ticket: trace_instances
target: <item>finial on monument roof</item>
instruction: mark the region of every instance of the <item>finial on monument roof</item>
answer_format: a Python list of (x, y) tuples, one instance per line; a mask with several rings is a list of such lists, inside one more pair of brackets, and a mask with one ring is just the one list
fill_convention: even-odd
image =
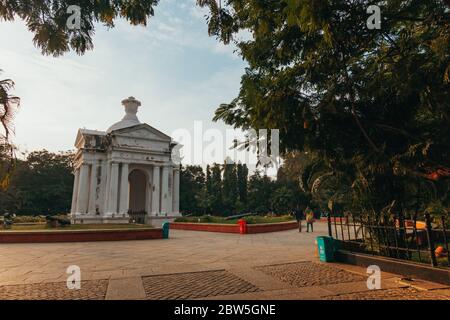
[(138, 121), (136, 116), (139, 106), (141, 106), (141, 102), (133, 97), (134, 96), (130, 96), (129, 98), (122, 100), (122, 104), (125, 108), (126, 116), (125, 114), (124, 120), (131, 120)]
[(108, 133), (114, 130), (117, 130), (122, 128), (129, 127), (135, 125), (140, 124), (140, 122), (136, 115), (138, 110), (139, 106), (141, 106), (141, 102), (132, 96), (131, 96), (121, 101), (123, 106), (124, 106), (125, 110), (125, 114), (121, 121), (117, 122), (107, 129)]

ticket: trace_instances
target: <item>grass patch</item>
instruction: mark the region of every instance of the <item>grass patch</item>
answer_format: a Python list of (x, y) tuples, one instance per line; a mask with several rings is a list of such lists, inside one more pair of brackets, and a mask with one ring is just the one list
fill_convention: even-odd
[[(195, 217), (180, 217), (175, 219), (175, 222), (203, 223), (231, 224), (237, 224), (240, 218), (232, 219), (227, 220), (225, 217), (213, 216), (197, 216)], [(287, 215), (279, 216), (259, 216), (256, 215), (252, 216), (247, 216), (242, 218), (249, 224), (254, 224), (275, 223), (284, 222), (295, 221), (292, 216)]]
[(42, 231), (65, 230), (108, 230), (112, 229), (116, 230), (125, 229), (138, 229), (153, 228), (149, 225), (135, 224), (76, 224), (70, 225), (63, 227), (50, 227), (45, 224), (35, 224), (33, 225), (12, 225), (12, 228), (8, 229), (0, 229), (0, 233), (2, 231)]

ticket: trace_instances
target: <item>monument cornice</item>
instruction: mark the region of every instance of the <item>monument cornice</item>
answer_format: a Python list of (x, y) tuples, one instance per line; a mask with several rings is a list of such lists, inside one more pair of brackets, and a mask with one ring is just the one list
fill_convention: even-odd
[(164, 139), (152, 138), (138, 136), (134, 136), (125, 134), (117, 133), (112, 133), (109, 135), (113, 138), (117, 137), (134, 139), (139, 140), (149, 141), (153, 141), (167, 143), (168, 141)]

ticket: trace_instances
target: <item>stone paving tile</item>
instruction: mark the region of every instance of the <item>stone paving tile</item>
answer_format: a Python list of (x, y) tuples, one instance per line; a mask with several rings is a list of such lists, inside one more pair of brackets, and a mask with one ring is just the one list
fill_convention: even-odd
[(189, 299), (204, 298), (213, 296), (238, 294), (241, 293), (256, 292), (261, 289), (231, 273), (224, 270), (213, 270), (215, 271), (197, 272), (160, 275), (143, 277), (143, 284), (148, 299), (155, 300), (178, 299)]
[[(92, 299), (108, 298), (104, 291), (114, 292), (114, 287), (103, 281), (101, 289), (95, 288), (104, 278), (112, 281), (126, 278), (144, 278), (148, 285), (142, 296), (151, 299), (187, 298), (208, 299), (220, 297), (267, 299), (285, 298), (290, 299), (302, 299), (351, 294), (363, 291), (367, 276), (365, 268), (346, 265), (312, 263), (318, 260), (314, 243), (316, 236), (328, 234), (326, 223), (316, 223), (317, 233), (299, 233), (295, 230), (272, 233), (248, 235), (224, 234), (178, 230), (171, 230), (170, 240), (154, 240), (107, 242), (32, 244), (0, 244), (0, 299)], [(85, 284), (81, 292), (65, 290), (66, 269), (73, 264), (80, 266)], [(387, 290), (396, 289), (396, 280), (399, 276), (382, 273), (382, 288)], [(434, 285), (425, 288), (433, 288), (432, 294), (450, 296)], [(131, 293), (125, 290), (117, 290), (121, 297), (128, 298)], [(55, 283), (60, 283), (60, 289), (55, 289)], [(200, 271), (200, 275), (191, 274)], [(139, 297), (131, 291), (133, 297)], [(208, 271), (213, 272), (207, 276)]]
[[(329, 292), (325, 296), (332, 295), (336, 295), (352, 293), (368, 291), (367, 282), (365, 281), (360, 281), (358, 282), (350, 282), (334, 284), (323, 285), (319, 287)], [(381, 289), (394, 289), (408, 287), (399, 283), (393, 279), (383, 279), (382, 277), (381, 284)]]
[(0, 286), (0, 300), (101, 300), (105, 299), (108, 284), (108, 280), (94, 280), (92, 281), (81, 281), (81, 289), (77, 290), (69, 290), (66, 285), (66, 282), (54, 282), (27, 284)]
[(256, 267), (256, 269), (290, 284), (297, 287), (308, 287), (342, 283), (362, 281), (366, 279), (363, 276), (334, 267), (314, 262), (306, 261), (304, 262), (300, 262), (284, 264), (271, 265)]
[[(55, 282), (62, 281), (62, 277), (67, 277), (66, 270), (69, 265), (79, 265), (82, 271), (83, 280), (117, 278), (128, 276), (190, 272), (202, 269), (216, 270), (282, 263), (313, 259), (315, 250), (314, 242), (317, 235), (327, 235), (327, 226), (323, 223), (317, 223), (317, 232), (300, 234), (295, 230), (261, 234), (242, 235), (176, 230), (171, 230), (169, 240), (116, 241), (106, 242), (11, 244), (0, 244), (0, 268), (7, 271), (0, 273), (0, 285), (21, 284), (39, 282)], [(42, 270), (46, 270), (45, 275)]]
[(412, 288), (408, 287), (409, 288), (402, 288), (382, 290), (374, 290), (362, 292), (328, 296), (322, 298), (328, 300), (450, 300), (450, 294), (447, 292), (436, 290), (425, 291)]

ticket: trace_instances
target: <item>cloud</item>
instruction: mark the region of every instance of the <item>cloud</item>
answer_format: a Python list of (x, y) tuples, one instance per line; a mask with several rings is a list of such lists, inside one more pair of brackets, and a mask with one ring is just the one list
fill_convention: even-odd
[(159, 4), (147, 27), (131, 26), (125, 20), (118, 20), (115, 28), (109, 30), (101, 25), (96, 25), (96, 33), (94, 37), (94, 50), (80, 56), (72, 53), (56, 58), (41, 55), (40, 50), (34, 47), (32, 41), (33, 36), (20, 19), (12, 23), (1, 22), (0, 39), (14, 39), (14, 46), (0, 47), (2, 77), (11, 78), (17, 83), (13, 93), (21, 97), (22, 103), (16, 121), (16, 135), (13, 140), (20, 147), (29, 151), (44, 148), (53, 151), (72, 149), (77, 129), (82, 127), (104, 130), (123, 116), (123, 109), (119, 101), (130, 95), (136, 96), (143, 104), (139, 113), (140, 119), (169, 134), (179, 127), (191, 128), (195, 120), (204, 121), (206, 127), (227, 128), (223, 123), (212, 123), (211, 119), (217, 106), (221, 103), (231, 101), (238, 93), (241, 75), (244, 71), (245, 64), (232, 53), (232, 47), (224, 46), (208, 36), (206, 23), (202, 15), (192, 16), (204, 10), (195, 6), (195, 1), (164, 1)]

